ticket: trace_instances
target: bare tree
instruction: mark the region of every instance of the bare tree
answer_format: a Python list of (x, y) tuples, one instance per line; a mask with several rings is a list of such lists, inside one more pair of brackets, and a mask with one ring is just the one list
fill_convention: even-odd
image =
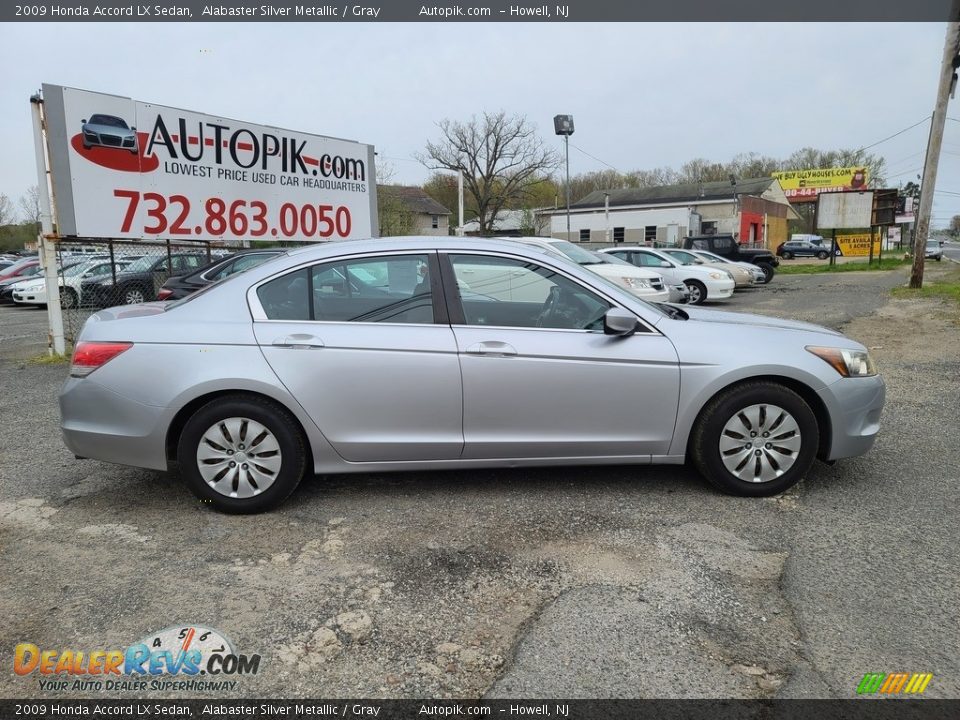
[(541, 180), (560, 164), (560, 154), (546, 146), (536, 132), (536, 127), (524, 117), (500, 111), (472, 117), (467, 123), (446, 119), (437, 124), (443, 136), (437, 141), (427, 143), (425, 153), (417, 157), (427, 167), (434, 170), (444, 169), (463, 173), (466, 192), (473, 198), (482, 234), (492, 233), (494, 220), (501, 209), (515, 205), (522, 206), (525, 198)]
[(31, 185), (20, 198), (18, 202), (24, 222), (31, 224), (34, 227), (39, 227), (40, 221), (40, 197), (39, 190), (37, 185)]
[(950, 221), (949, 229), (949, 233), (955, 237), (960, 237), (960, 215), (954, 215)]

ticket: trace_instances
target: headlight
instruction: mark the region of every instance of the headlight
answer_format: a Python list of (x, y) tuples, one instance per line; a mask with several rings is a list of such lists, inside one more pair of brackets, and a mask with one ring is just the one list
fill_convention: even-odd
[(643, 278), (627, 277), (622, 277), (621, 280), (623, 284), (632, 289), (648, 289), (652, 287), (649, 280)]
[(844, 377), (865, 377), (877, 375), (875, 366), (867, 351), (815, 346), (807, 346), (806, 350), (819, 357), (833, 367), (840, 374)]
[(709, 277), (716, 280), (720, 280), (732, 277), (726, 273), (722, 273), (718, 271), (713, 271), (709, 273)]

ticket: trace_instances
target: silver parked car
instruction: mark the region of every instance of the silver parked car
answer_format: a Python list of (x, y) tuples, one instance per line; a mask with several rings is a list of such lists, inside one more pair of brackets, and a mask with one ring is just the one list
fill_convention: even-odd
[(78, 456), (159, 470), (177, 467), (192, 491), (221, 510), (240, 513), (267, 510), (287, 499), (305, 474), (435, 469), (693, 462), (710, 483), (727, 492), (749, 496), (778, 494), (801, 479), (815, 458), (830, 461), (865, 453), (876, 439), (885, 389), (865, 348), (839, 333), (811, 324), (744, 314), (650, 304), (575, 263), (514, 242), (434, 237), (332, 242), (288, 252), (178, 301), (109, 308), (90, 317), (78, 338), (69, 375), (59, 397), (65, 443)]

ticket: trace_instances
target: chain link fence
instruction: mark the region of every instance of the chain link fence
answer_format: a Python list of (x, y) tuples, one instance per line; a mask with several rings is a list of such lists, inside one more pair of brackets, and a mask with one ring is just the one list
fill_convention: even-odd
[(155, 242), (75, 239), (60, 239), (57, 243), (58, 272), (66, 342), (72, 344), (89, 316), (101, 308), (156, 300), (159, 289), (169, 277), (189, 273), (232, 251), (231, 247), (215, 247), (204, 241), (159, 241)]

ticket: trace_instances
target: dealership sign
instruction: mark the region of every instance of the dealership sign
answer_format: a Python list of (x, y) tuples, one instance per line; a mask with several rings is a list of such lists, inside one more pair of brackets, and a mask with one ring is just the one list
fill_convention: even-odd
[(772, 173), (772, 177), (778, 180), (787, 198), (792, 202), (814, 202), (820, 192), (835, 192), (865, 189), (868, 183), (869, 176), (867, 167), (792, 170)]
[(291, 240), (314, 241), (372, 236), (375, 230), (376, 188), (373, 145), (290, 131), (140, 102), (127, 98), (44, 84), (43, 93), (59, 235), (98, 238), (161, 238), (236, 241), (245, 240)]

